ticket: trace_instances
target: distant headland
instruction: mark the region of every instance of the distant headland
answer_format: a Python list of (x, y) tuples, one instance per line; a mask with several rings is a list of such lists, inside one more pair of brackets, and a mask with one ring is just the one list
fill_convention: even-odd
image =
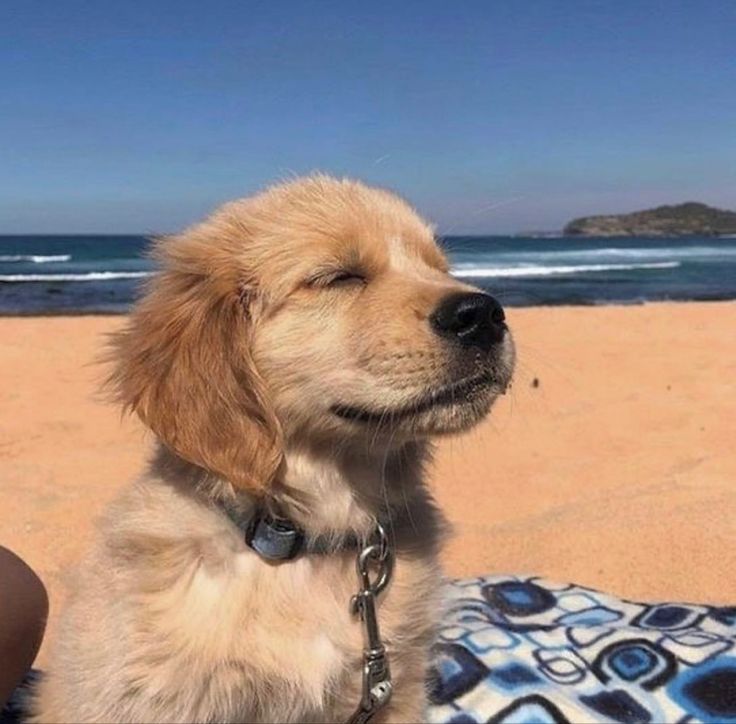
[(605, 237), (636, 236), (711, 236), (736, 235), (736, 212), (718, 209), (699, 202), (687, 202), (681, 204), (660, 206), (655, 208), (626, 214), (591, 216), (574, 219), (565, 226), (563, 233), (567, 236), (601, 236)]

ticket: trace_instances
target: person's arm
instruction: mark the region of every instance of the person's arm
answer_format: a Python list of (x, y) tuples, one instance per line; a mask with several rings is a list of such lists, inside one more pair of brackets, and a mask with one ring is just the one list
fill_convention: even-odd
[(0, 709), (7, 700), (33, 663), (43, 638), (48, 611), (48, 598), (43, 584), (33, 571), (17, 556), (7, 549), (0, 547)]

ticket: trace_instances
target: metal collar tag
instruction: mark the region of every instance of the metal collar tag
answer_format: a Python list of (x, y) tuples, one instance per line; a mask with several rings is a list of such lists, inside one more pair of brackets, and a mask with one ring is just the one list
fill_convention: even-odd
[(254, 517), (245, 532), (245, 543), (263, 558), (269, 561), (282, 561), (294, 559), (303, 549), (305, 537), (303, 531), (288, 519), (277, 518), (263, 513)]

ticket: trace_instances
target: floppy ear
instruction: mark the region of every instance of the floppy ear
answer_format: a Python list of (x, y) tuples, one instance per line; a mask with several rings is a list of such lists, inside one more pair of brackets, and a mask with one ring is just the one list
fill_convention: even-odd
[(232, 268), (228, 271), (234, 278), (216, 277), (216, 252), (199, 243), (187, 247), (186, 239), (160, 241), (154, 254), (170, 266), (151, 282), (148, 291), (131, 314), (127, 327), (113, 336), (112, 344), (116, 366), (109, 380), (117, 398), (128, 409), (135, 411), (165, 444), (185, 459), (250, 492), (264, 494), (271, 484), (282, 460), (283, 450), (280, 426), (269, 404), (264, 384), (256, 369), (249, 349), (253, 322), (252, 297), (237, 285)]

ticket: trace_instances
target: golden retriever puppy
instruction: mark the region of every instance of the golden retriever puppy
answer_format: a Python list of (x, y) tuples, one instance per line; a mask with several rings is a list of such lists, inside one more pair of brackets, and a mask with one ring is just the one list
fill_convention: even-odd
[[(204, 222), (154, 245), (160, 271), (114, 341), (115, 369), (110, 379), (118, 399), (155, 433), (158, 445), (149, 468), (101, 519), (97, 543), (80, 568), (36, 702), (35, 722), (343, 722), (355, 712), (362, 695), (364, 624), (349, 603), (360, 587), (355, 558), (381, 522), (395, 559), (392, 581), (375, 599), (381, 636), (389, 657), (394, 694), (373, 721), (422, 721), (429, 650), (441, 610), (441, 574), (437, 559), (444, 523), (423, 481), (431, 437), (466, 430), (479, 421), (510, 382), (514, 353), (501, 308), (493, 298), (453, 279), (429, 227), (406, 202), (384, 190), (320, 175), (279, 185), (253, 197), (229, 203)], [(290, 544), (269, 547), (285, 531)]]

